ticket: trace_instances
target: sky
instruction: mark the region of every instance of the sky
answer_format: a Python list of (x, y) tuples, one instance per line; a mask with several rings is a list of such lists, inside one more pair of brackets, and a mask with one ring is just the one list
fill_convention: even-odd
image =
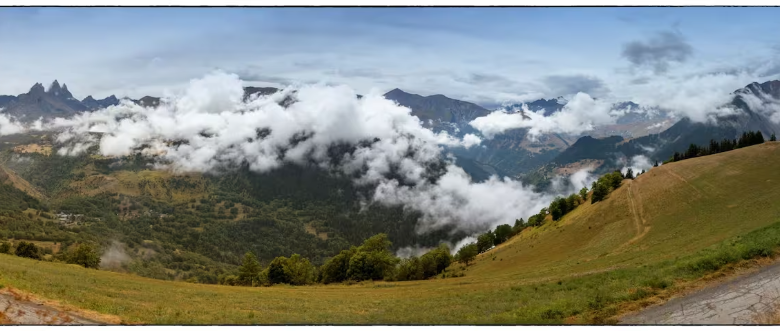
[(699, 93), (728, 93), (748, 84), (777, 78), (780, 73), (780, 43), (774, 32), (780, 30), (780, 8), (648, 8), (0, 8), (0, 94), (24, 94), (37, 81), (47, 86), (55, 79), (66, 84), (77, 99), (87, 97), (164, 95), (186, 87), (189, 81), (218, 70), (237, 74), (246, 85), (282, 87), (291, 84), (345, 84), (362, 94), (396, 88), (423, 95), (439, 94), (488, 105), (586, 93), (596, 99), (632, 100), (651, 104), (678, 101), (679, 108)]

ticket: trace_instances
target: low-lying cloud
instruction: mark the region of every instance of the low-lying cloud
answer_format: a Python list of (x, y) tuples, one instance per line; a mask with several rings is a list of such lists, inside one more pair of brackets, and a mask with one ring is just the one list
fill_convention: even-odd
[(644, 155), (636, 155), (631, 158), (630, 162), (624, 165), (621, 169), (621, 173), (624, 175), (626, 174), (629, 168), (632, 169), (633, 174), (636, 175), (644, 171), (651, 169), (653, 165), (648, 157)]
[(0, 136), (21, 133), (28, 129), (13, 118), (6, 114), (0, 114)]
[[(515, 219), (529, 216), (548, 204), (552, 196), (539, 193), (517, 181), (493, 177), (483, 183), (474, 183), (462, 169), (450, 163), (438, 173), (429, 166), (442, 161), (442, 146), (474, 147), (482, 142), (477, 135), (467, 135), (460, 139), (443, 132), (435, 133), (424, 127), (408, 108), (400, 106), (378, 94), (368, 94), (358, 99), (354, 90), (344, 86), (307, 85), (290, 87), (274, 94), (243, 101), (242, 82), (235, 75), (216, 73), (193, 81), (184, 93), (165, 98), (157, 108), (145, 108), (128, 102), (68, 119), (59, 118), (45, 124), (45, 128), (60, 130), (57, 140), (63, 147), (57, 152), (67, 155), (79, 154), (92, 147), (105, 156), (120, 156), (138, 152), (155, 157), (159, 168), (175, 171), (218, 171), (226, 167), (245, 165), (257, 172), (271, 171), (288, 163), (311, 165), (353, 176), (358, 185), (376, 185), (376, 190), (367, 202), (385, 205), (400, 205), (421, 212), (423, 216), (418, 228), (421, 233), (447, 226), (471, 233), (488, 229), (503, 223), (513, 224)], [(346, 144), (356, 148), (334, 156), (332, 147)]]
[(590, 190), (591, 184), (599, 178), (595, 174), (594, 176), (592, 167), (587, 167), (579, 170), (567, 177), (565, 176), (556, 176), (551, 181), (551, 193), (556, 195), (567, 196), (577, 193), (583, 188)]
[(759, 91), (758, 95), (747, 93), (741, 95), (743, 99), (750, 109), (758, 112), (766, 116), (774, 123), (780, 123), (780, 99), (774, 97), (774, 96)]
[(474, 119), (469, 124), (483, 134), (486, 138), (490, 139), (496, 135), (512, 129), (529, 128), (528, 135), (533, 138), (543, 134), (552, 133), (578, 134), (592, 130), (599, 125), (614, 124), (621, 115), (625, 114), (625, 110), (613, 109), (613, 105), (605, 101), (593, 99), (590, 95), (583, 93), (577, 93), (571, 100), (566, 103), (561, 111), (556, 112), (549, 116), (544, 116), (544, 110), (533, 112), (529, 110), (526, 104), (522, 104), (522, 112), (529, 118), (524, 118), (520, 113), (503, 110), (495, 111), (485, 116)]

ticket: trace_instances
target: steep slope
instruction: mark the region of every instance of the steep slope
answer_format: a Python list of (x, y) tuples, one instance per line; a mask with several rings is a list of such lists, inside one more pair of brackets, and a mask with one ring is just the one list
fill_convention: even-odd
[(776, 189), (780, 176), (773, 168), (780, 162), (780, 143), (770, 142), (728, 152), (676, 162), (653, 168), (634, 180), (627, 180), (603, 202), (578, 207), (559, 222), (552, 222), (538, 229), (530, 229), (495, 253), (498, 259), (503, 258), (505, 263), (490, 263), (478, 265), (476, 269), (486, 273), (550, 274), (563, 273), (568, 269), (575, 272), (611, 267), (644, 264), (699, 250), (724, 240), (779, 221), (780, 209), (780, 192)]
[(0, 183), (5, 184), (9, 184), (13, 186), (17, 189), (38, 200), (42, 200), (46, 197), (41, 193), (27, 181), (20, 177), (14, 172), (8, 169), (4, 166), (0, 165)]

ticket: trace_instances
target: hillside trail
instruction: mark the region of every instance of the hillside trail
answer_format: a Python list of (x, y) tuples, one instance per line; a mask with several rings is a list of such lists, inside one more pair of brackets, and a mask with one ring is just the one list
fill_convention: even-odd
[(95, 325), (112, 324), (85, 317), (70, 309), (65, 309), (51, 302), (45, 302), (34, 298), (17, 290), (6, 288), (0, 291), (0, 324), (7, 325)]
[[(638, 241), (648, 233), (651, 227), (643, 216), (643, 210), (641, 202), (641, 196), (639, 199), (635, 199), (633, 195), (633, 189), (632, 182), (629, 182), (627, 189), (628, 193), (629, 207), (632, 213), (636, 234), (635, 236), (625, 243), (619, 246), (613, 253), (623, 251), (628, 246)], [(638, 191), (636, 195), (639, 195)]]
[(697, 187), (693, 185), (687, 180), (667, 167), (663, 167), (660, 169), (664, 169), (667, 173), (683, 182), (693, 189), (697, 193), (698, 197), (704, 196), (703, 195), (703, 194)]
[(622, 317), (619, 324), (635, 325), (640, 324), (668, 325), (691, 324), (703, 324), (707, 325), (718, 324), (758, 324), (757, 316), (775, 309), (777, 303), (780, 303), (780, 263), (775, 263), (759, 270), (698, 291), (688, 295), (672, 299), (663, 304), (645, 309)]

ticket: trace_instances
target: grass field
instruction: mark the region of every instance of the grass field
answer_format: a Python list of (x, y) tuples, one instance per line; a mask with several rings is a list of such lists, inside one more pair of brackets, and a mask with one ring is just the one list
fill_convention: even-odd
[[(85, 269), (77, 266), (36, 261), (0, 254), (0, 283), (71, 306), (117, 316), (125, 323), (180, 324), (309, 324), (396, 323), (400, 324), (565, 323), (608, 323), (620, 313), (646, 304), (692, 284), (724, 267), (746, 264), (744, 260), (768, 255), (780, 245), (780, 195), (777, 185), (780, 181), (780, 143), (767, 143), (725, 153), (681, 161), (654, 168), (635, 180), (627, 180), (603, 202), (582, 205), (557, 222), (527, 230), (498, 247), (482, 255), (465, 272), (465, 277), (394, 283), (374, 282), (352, 285), (252, 288), (194, 284), (153, 280), (125, 274)], [(454, 264), (450, 269), (461, 269), (462, 265)]]

